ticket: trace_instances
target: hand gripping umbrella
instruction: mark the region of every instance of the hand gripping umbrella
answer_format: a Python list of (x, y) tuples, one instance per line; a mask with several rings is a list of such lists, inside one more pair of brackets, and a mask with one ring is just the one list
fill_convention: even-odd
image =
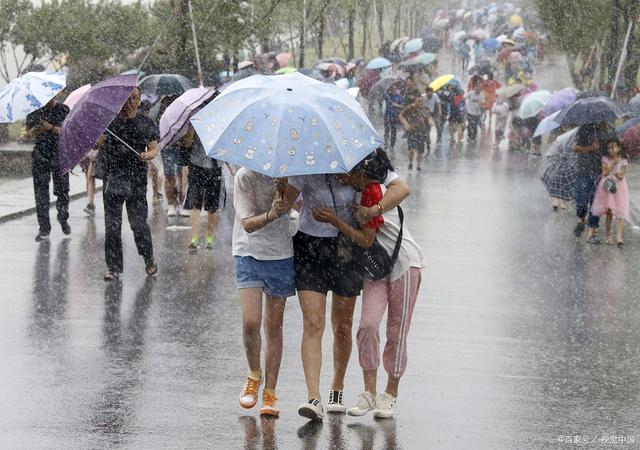
[[(61, 174), (67, 173), (92, 149), (102, 134), (106, 131), (122, 142), (120, 138), (111, 133), (107, 128), (122, 108), (136, 86), (138, 75), (122, 75), (106, 80), (94, 85), (76, 104), (63, 123), (60, 134), (59, 151), (59, 162)], [(129, 145), (123, 142), (128, 147), (135, 152)]]

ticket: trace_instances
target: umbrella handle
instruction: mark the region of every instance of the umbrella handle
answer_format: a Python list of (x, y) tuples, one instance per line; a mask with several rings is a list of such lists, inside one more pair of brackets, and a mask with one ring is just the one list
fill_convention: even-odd
[(115, 138), (123, 144), (129, 149), (135, 153), (136, 155), (140, 156), (140, 153), (134, 149), (127, 143), (111, 131), (107, 128), (105, 131)]

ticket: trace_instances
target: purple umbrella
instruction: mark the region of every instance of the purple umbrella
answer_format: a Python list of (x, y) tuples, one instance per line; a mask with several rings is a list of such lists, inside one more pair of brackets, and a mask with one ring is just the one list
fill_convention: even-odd
[(137, 85), (137, 74), (121, 75), (95, 84), (76, 104), (63, 123), (60, 134), (59, 149), (59, 164), (61, 173), (68, 173), (90, 151), (122, 108)]
[(170, 145), (181, 136), (187, 127), (189, 118), (196, 112), (203, 103), (217, 95), (217, 90), (200, 87), (188, 90), (172, 102), (166, 109), (160, 119), (159, 125), (161, 138), (159, 144), (159, 148), (161, 149)]
[(575, 102), (576, 100), (576, 91), (572, 88), (564, 88), (553, 93), (551, 97), (543, 110), (546, 116), (550, 115)]

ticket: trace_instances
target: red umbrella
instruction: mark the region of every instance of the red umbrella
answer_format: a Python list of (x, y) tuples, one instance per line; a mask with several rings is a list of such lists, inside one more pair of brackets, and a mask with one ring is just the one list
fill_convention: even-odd
[(621, 141), (626, 154), (630, 157), (640, 155), (640, 125), (636, 125), (628, 129), (623, 135)]

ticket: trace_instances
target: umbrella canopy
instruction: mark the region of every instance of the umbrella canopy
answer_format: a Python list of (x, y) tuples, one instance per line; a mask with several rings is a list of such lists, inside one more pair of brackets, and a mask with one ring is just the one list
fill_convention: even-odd
[(297, 71), (297, 68), (293, 67), (283, 67), (279, 69), (274, 73), (279, 75), (282, 74), (288, 74), (293, 73)]
[(558, 115), (561, 111), (557, 111), (552, 114), (544, 118), (538, 125), (533, 135), (535, 137), (547, 134), (560, 127), (560, 124), (554, 120)]
[(369, 61), (369, 62), (366, 67), (368, 69), (382, 69), (388, 67), (389, 67), (393, 64), (390, 61), (385, 58), (379, 57), (378, 57)]
[(487, 39), (482, 42), (482, 47), (486, 50), (491, 51), (495, 51), (499, 49), (501, 45), (498, 41), (498, 40), (494, 38), (489, 38), (491, 39)]
[(478, 39), (481, 40), (487, 39), (489, 36), (487, 32), (485, 30), (481, 29), (477, 29), (469, 33)]
[(499, 101), (503, 101), (516, 95), (520, 94), (527, 87), (523, 84), (513, 84), (513, 85), (501, 88), (496, 91), (497, 97)]
[(137, 83), (137, 74), (122, 75), (103, 81), (92, 86), (76, 104), (63, 123), (60, 134), (59, 149), (59, 164), (61, 173), (67, 173), (91, 150), (112, 121), (120, 111), (135, 88)]
[(131, 69), (121, 73), (120, 75), (128, 75), (135, 74), (139, 76), (141, 78), (145, 76), (145, 72), (135, 69)]
[(75, 105), (84, 95), (91, 88), (91, 84), (87, 84), (73, 91), (68, 95), (64, 101), (64, 104), (68, 106), (72, 110)]
[(631, 117), (640, 117), (640, 94), (636, 94), (634, 97), (629, 100), (628, 105), (628, 115)]
[(383, 143), (359, 103), (345, 90), (333, 85), (320, 82), (298, 73), (275, 76), (259, 75), (234, 83), (190, 120), (204, 145), (208, 156), (246, 167), (271, 177), (329, 173), (342, 173), (350, 171), (357, 163)]
[(162, 148), (169, 146), (177, 140), (183, 135), (187, 128), (189, 118), (195, 113), (202, 104), (216, 95), (218, 93), (213, 89), (201, 87), (187, 90), (186, 92), (176, 99), (166, 108), (159, 121), (160, 137), (159, 147)]
[(395, 51), (397, 49), (401, 49), (402, 45), (403, 44), (407, 42), (411, 38), (407, 37), (403, 37), (395, 40), (391, 43), (389, 48), (391, 52)]
[(401, 63), (400, 62), (399, 67), (407, 66), (426, 65), (433, 63), (436, 59), (436, 55), (431, 53), (422, 53)]
[(616, 128), (616, 133), (618, 137), (622, 137), (626, 131), (630, 128), (640, 124), (640, 117), (636, 117), (634, 118), (629, 120), (623, 123), (623, 124)]
[(182, 75), (174, 74), (157, 74), (155, 75), (150, 75), (140, 80), (138, 86), (142, 94), (159, 96), (170, 95), (179, 95), (191, 88), (195, 87), (194, 83)]
[(523, 24), (523, 20), (521, 16), (519, 15), (512, 15), (509, 20), (511, 26), (516, 26), (521, 25)]
[(524, 97), (519, 109), (519, 116), (524, 119), (535, 116), (542, 111), (552, 95), (549, 91), (545, 90), (541, 90), (532, 93)]
[(576, 126), (592, 123), (596, 123), (612, 121), (616, 119), (618, 115), (618, 108), (610, 99), (602, 97), (591, 97), (577, 100), (575, 103), (563, 109), (557, 117), (558, 122), (563, 126), (571, 125)]
[(439, 77), (432, 81), (429, 85), (434, 91), (437, 91), (455, 78), (455, 75), (451, 74), (447, 74)]
[(45, 105), (61, 91), (66, 87), (66, 75), (62, 72), (29, 72), (24, 75), (13, 80), (0, 91), (0, 123), (12, 123), (25, 118), (30, 113), (39, 109)]
[(335, 63), (323, 62), (318, 64), (313, 68), (315, 69), (323, 71), (332, 72), (336, 73), (342, 76), (345, 74), (345, 69), (341, 66)]
[(454, 43), (462, 38), (462, 37), (467, 35), (466, 31), (459, 31), (454, 33), (453, 33), (450, 38), (450, 42)]
[(423, 45), (423, 40), (420, 38), (415, 38), (408, 41), (404, 44), (403, 52), (406, 54), (415, 53), (421, 51), (422, 51)]
[(640, 124), (630, 128), (626, 131), (622, 137), (621, 141), (624, 148), (625, 152), (629, 157), (634, 156), (640, 154)]
[(381, 79), (374, 84), (371, 88), (369, 92), (373, 95), (377, 97), (382, 98), (384, 92), (396, 82), (403, 80), (397, 76), (388, 76)]
[(547, 116), (552, 114), (573, 103), (576, 101), (576, 90), (572, 88), (565, 88), (554, 92), (544, 108), (544, 112)]
[(292, 54), (287, 52), (281, 52), (283, 53), (278, 53), (275, 57), (276, 61), (277, 61), (280, 68), (284, 68), (290, 64), (292, 58)]
[(358, 96), (360, 88), (356, 87), (351, 87), (353, 88), (348, 88), (347, 91), (353, 98), (356, 98)]

